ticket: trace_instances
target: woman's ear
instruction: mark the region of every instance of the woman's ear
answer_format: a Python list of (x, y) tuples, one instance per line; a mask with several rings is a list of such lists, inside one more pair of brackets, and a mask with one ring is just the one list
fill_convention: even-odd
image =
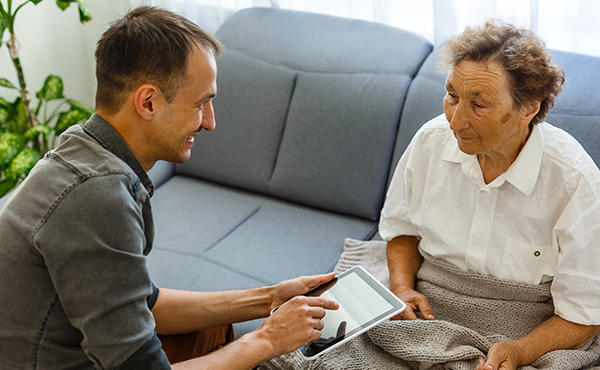
[(151, 84), (143, 84), (135, 91), (134, 98), (135, 107), (138, 114), (142, 119), (147, 120), (152, 120), (156, 112), (159, 97), (161, 96), (160, 91), (157, 87)]
[(527, 104), (523, 108), (523, 114), (522, 118), (521, 127), (525, 127), (529, 125), (529, 124), (538, 113), (540, 111), (541, 103), (539, 102), (535, 102)]

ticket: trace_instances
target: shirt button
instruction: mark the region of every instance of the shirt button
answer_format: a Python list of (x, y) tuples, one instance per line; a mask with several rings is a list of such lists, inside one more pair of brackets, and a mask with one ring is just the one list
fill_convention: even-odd
[(539, 257), (541, 253), (539, 252), (541, 251), (535, 251), (534, 254), (535, 257)]

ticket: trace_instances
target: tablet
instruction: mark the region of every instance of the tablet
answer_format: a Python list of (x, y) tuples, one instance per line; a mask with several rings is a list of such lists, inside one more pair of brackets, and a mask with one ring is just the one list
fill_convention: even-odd
[(324, 326), (321, 332), (321, 338), (304, 346), (299, 349), (300, 353), (305, 359), (312, 360), (366, 331), (379, 323), (396, 315), (406, 308), (405, 304), (361, 266), (356, 266), (339, 275), (331, 281), (309, 291), (306, 295), (319, 296), (335, 301), (339, 304), (339, 310), (326, 310), (326, 314), (322, 321)]

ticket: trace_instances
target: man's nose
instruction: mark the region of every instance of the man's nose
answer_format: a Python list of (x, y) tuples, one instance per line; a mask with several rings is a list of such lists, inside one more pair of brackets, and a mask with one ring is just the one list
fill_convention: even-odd
[(203, 110), (202, 112), (203, 116), (202, 123), (202, 128), (203, 128), (208, 131), (212, 131), (216, 128), (216, 124), (213, 106), (211, 101), (209, 103), (205, 105)]

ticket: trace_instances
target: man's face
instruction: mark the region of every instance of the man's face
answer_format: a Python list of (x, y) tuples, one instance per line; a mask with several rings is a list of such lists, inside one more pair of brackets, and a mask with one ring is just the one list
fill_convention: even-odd
[(215, 58), (211, 52), (202, 47), (197, 47), (189, 56), (187, 70), (183, 85), (179, 88), (173, 101), (164, 105), (165, 109), (160, 114), (157, 124), (160, 129), (155, 131), (156, 135), (153, 142), (158, 151), (157, 158), (171, 162), (182, 163), (189, 159), (195, 136), (203, 129), (210, 131), (214, 130), (216, 125), (212, 101), (216, 95), (217, 89), (216, 82), (217, 70)]
[(445, 114), (456, 139), (460, 150), (467, 154), (510, 157), (509, 153), (516, 157), (528, 135), (528, 122), (523, 111), (515, 108), (504, 69), (498, 62), (483, 62), (463, 61), (452, 67), (446, 82), (447, 93), (444, 99), (444, 108)]

